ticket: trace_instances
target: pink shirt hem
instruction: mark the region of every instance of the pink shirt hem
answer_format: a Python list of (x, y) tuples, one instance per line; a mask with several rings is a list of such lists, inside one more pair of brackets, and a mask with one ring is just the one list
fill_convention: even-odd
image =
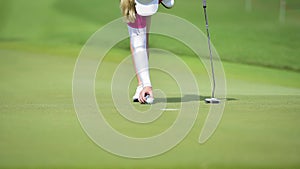
[(134, 23), (128, 23), (129, 26), (133, 28), (145, 28), (147, 24), (147, 16), (141, 16), (137, 14), (136, 15), (136, 19)]

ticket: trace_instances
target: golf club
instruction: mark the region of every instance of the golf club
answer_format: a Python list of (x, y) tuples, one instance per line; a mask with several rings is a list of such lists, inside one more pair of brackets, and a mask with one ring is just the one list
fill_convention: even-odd
[(215, 85), (216, 87), (214, 68), (212, 54), (211, 46), (210, 41), (210, 35), (208, 27), (209, 27), (208, 24), (208, 19), (206, 9), (207, 5), (206, 7), (206, 0), (203, 0), (203, 6), (205, 18), (206, 26), (207, 35), (208, 41), (208, 45), (210, 57), (211, 68), (213, 81), (212, 87), (212, 91), (211, 98), (206, 98), (205, 101), (207, 103), (215, 104), (220, 103), (220, 100), (216, 98), (215, 97)]

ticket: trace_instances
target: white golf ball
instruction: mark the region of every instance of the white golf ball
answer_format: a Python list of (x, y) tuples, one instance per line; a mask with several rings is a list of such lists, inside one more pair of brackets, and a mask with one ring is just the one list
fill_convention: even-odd
[(152, 104), (154, 102), (154, 98), (153, 98), (148, 95), (146, 97), (146, 103), (148, 104)]

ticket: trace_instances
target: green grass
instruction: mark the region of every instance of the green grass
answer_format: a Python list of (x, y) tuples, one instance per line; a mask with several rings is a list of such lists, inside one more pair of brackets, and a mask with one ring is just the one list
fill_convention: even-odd
[[(176, 147), (167, 153), (150, 159), (136, 160), (118, 157), (106, 152), (94, 144), (81, 129), (75, 114), (72, 101), (71, 88), (72, 75), (75, 58), (62, 56), (34, 54), (23, 52), (1, 51), (1, 76), (2, 80), (0, 88), (2, 93), (0, 101), (1, 105), (0, 127), (1, 133), (1, 151), (0, 155), (1, 167), (6, 168), (134, 168), (298, 168), (300, 164), (298, 160), (300, 144), (298, 121), (299, 113), (300, 90), (298, 73), (273, 70), (272, 69), (224, 63), (225, 69), (228, 76), (228, 97), (236, 99), (227, 102), (222, 122), (213, 137), (204, 145), (197, 144), (197, 140), (209, 107), (202, 102), (198, 118), (194, 127), (186, 139)], [(105, 92), (101, 89), (101, 84), (109, 82), (110, 76), (105, 76), (98, 80), (96, 92), (98, 99), (107, 101), (101, 107), (106, 117), (116, 129), (126, 134), (132, 134), (136, 136), (143, 136), (157, 133), (170, 125), (174, 118), (174, 114), (166, 113), (155, 123), (143, 126), (124, 121), (112, 107), (109, 89), (104, 86)], [(126, 53), (116, 50), (106, 57), (103, 67), (106, 67), (107, 75), (114, 71), (114, 67), (120, 63), (114, 58), (117, 53)], [(198, 60), (187, 58), (186, 63), (190, 65), (195, 75), (202, 75), (205, 80), (204, 71), (192, 65)], [(266, 80), (262, 75), (273, 74), (282, 81)], [(259, 71), (260, 77), (255, 74), (250, 75), (250, 71)], [(160, 84), (162, 88), (170, 81), (163, 81)], [(209, 91), (208, 86), (199, 91)], [(153, 76), (160, 75), (159, 72), (153, 72)], [(203, 80), (199, 80), (199, 85), (203, 84)], [(259, 91), (252, 92), (251, 87)], [(245, 95), (248, 91), (251, 95)], [(168, 103), (178, 105), (179, 103)], [(136, 104), (139, 108), (142, 105)], [(204, 92), (203, 95), (210, 94)]]
[[(76, 60), (82, 46), (92, 33), (108, 22), (119, 17), (118, 1), (90, 0), (84, 1), (80, 0), (72, 1), (42, 0), (44, 1), (1, 0), (0, 5), (0, 149), (0, 168), (150, 168), (159, 168), (242, 169), (252, 168), (271, 169), (278, 168), (291, 169), (300, 168), (300, 138), (299, 117), (300, 103), (299, 52), (300, 24), (298, 20), (300, 13), (298, 0), (287, 0), (287, 16), (285, 24), (280, 24), (278, 20), (278, 3), (270, 0), (253, 1), (253, 11), (245, 12), (244, 1), (229, 0), (225, 3), (220, 1), (209, 1), (208, 10), (212, 39), (222, 59), (227, 79), (227, 102), (222, 120), (215, 134), (205, 144), (199, 145), (197, 140), (210, 106), (201, 101), (198, 117), (193, 128), (187, 137), (173, 149), (161, 155), (152, 158), (135, 160), (116, 156), (105, 151), (92, 142), (81, 128), (74, 109), (72, 97), (72, 78)], [(157, 134), (169, 127), (176, 117), (177, 112), (166, 112), (155, 122), (145, 125), (140, 125), (124, 120), (114, 108), (110, 92), (111, 76), (121, 61), (129, 54), (128, 41), (124, 40), (111, 50), (100, 67), (96, 80), (96, 96), (105, 116), (115, 129), (125, 134), (141, 137)], [(181, 43), (169, 38), (153, 35), (151, 39), (151, 45), (169, 50), (181, 57), (197, 78), (200, 96), (210, 95), (209, 79), (203, 66), (190, 50)], [(185, 18), (204, 31), (204, 23), (201, 1), (191, 0), (187, 3), (179, 0), (173, 10), (159, 10)], [(159, 71), (151, 71), (155, 88), (162, 89), (167, 93), (170, 101), (172, 97), (178, 97), (178, 90), (173, 79)], [(180, 108), (180, 103), (175, 99), (166, 106)], [(136, 109), (146, 110), (149, 106), (133, 104)], [(134, 93), (135, 81), (131, 81), (129, 94)], [(132, 70), (132, 65), (128, 62), (125, 67)], [(100, 70), (106, 70), (101, 74)]]
[[(208, 2), (208, 10), (212, 40), (223, 60), (240, 63), (250, 64), (299, 71), (299, 46), (300, 26), (298, 19), (300, 16), (299, 4), (297, 0), (287, 0), (287, 7), (286, 22), (283, 24), (279, 23), (279, 3), (272, 0), (258, 1), (253, 1), (253, 10), (247, 13), (245, 9), (244, 1), (237, 2), (233, 0), (229, 0), (224, 3), (217, 1)], [(36, 45), (43, 46), (43, 48), (53, 48), (71, 44), (80, 48), (94, 31), (109, 22), (120, 17), (118, 1), (91, 0), (85, 1), (70, 1), (72, 0), (60, 1), (52, 0), (38, 1), (4, 0), (0, 2), (3, 9), (0, 14), (1, 19), (0, 34), (1, 46), (5, 47), (10, 46), (12, 49), (16, 43), (26, 44), (30, 42)], [(183, 1), (178, 1), (176, 6), (171, 10), (160, 9), (160, 11), (170, 13), (186, 19), (200, 28), (204, 31), (204, 19), (201, 1), (192, 0), (187, 3)], [(165, 44), (168, 40), (161, 41), (160, 37), (156, 38), (152, 38), (151, 45), (154, 47), (162, 47), (169, 48)], [(174, 45), (169, 49), (175, 53), (190, 55), (191, 53), (187, 50), (175, 50), (182, 47), (182, 44), (172, 43)], [(128, 48), (128, 44), (123, 44), (122, 48)], [(77, 54), (77, 51), (72, 54)]]

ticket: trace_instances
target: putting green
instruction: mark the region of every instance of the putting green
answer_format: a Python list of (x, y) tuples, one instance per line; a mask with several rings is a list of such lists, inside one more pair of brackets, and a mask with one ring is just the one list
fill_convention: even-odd
[[(0, 105), (1, 109), (0, 123), (1, 137), (0, 168), (7, 168), (25, 167), (30, 168), (165, 168), (296, 168), (300, 165), (298, 161), (300, 144), (298, 121), (299, 117), (300, 86), (298, 73), (251, 66), (241, 65), (223, 62), (227, 77), (228, 87), (228, 97), (223, 118), (216, 132), (207, 143), (200, 145), (197, 141), (210, 105), (201, 102), (199, 114), (193, 129), (183, 142), (170, 151), (157, 157), (141, 160), (136, 160), (118, 157), (103, 150), (93, 143), (83, 131), (78, 122), (73, 106), (71, 89), (72, 74), (76, 59), (70, 57), (1, 50), (1, 81), (0, 85), (1, 95)], [(171, 125), (178, 112), (165, 112), (161, 118), (148, 125), (140, 125), (131, 123), (123, 119), (113, 107), (109, 92), (96, 93), (98, 99), (107, 101), (102, 106), (105, 116), (114, 128), (125, 134), (141, 137), (150, 136), (161, 132)], [(107, 70), (107, 74), (97, 76), (97, 90), (108, 85), (111, 77), (109, 75), (120, 62), (127, 51), (119, 50), (113, 50), (105, 59), (102, 66)], [(198, 80), (200, 92), (204, 96), (209, 94), (209, 86), (202, 86), (207, 84), (207, 76), (198, 58), (182, 57), (194, 73)], [(162, 81), (155, 79), (153, 83), (158, 83), (163, 88), (168, 89), (172, 78), (153, 70), (153, 76), (165, 76), (166, 80)], [(170, 107), (176, 108), (181, 101), (175, 101), (168, 103)], [(145, 105), (134, 104), (135, 108), (148, 109)], [(176, 97), (176, 88), (168, 92)], [(131, 94), (134, 89), (134, 83), (130, 89)]]
[[(285, 23), (279, 23), (279, 2), (273, 0), (253, 1), (251, 11), (245, 9), (245, 1), (228, 0), (225, 2), (218, 0), (208, 2), (208, 11), (212, 41), (221, 56), (227, 80), (227, 100), (222, 120), (213, 136), (204, 144), (199, 144), (198, 139), (210, 106), (204, 103), (203, 99), (210, 94), (210, 85), (207, 73), (202, 64), (185, 45), (173, 39), (158, 35), (151, 35), (150, 47), (165, 49), (174, 53), (184, 60), (196, 78), (200, 95), (190, 95), (187, 100), (192, 103), (200, 99), (200, 107), (196, 121), (191, 131), (183, 141), (170, 151), (156, 157), (138, 160), (119, 157), (106, 152), (91, 141), (81, 127), (75, 112), (72, 97), (72, 78), (77, 56), (86, 40), (98, 29), (109, 22), (120, 17), (119, 1), (95, 0), (60, 0), (30, 0), (26, 1), (14, 0), (1, 0), (0, 5), (0, 149), (0, 168), (129, 168), (171, 168), (223, 169), (282, 168), (289, 169), (300, 168), (300, 143), (299, 114), (300, 106), (299, 45), (300, 13), (298, 0), (287, 0)], [(96, 98), (105, 118), (115, 129), (124, 134), (136, 137), (146, 137), (155, 135), (167, 129), (177, 117), (178, 111), (165, 111), (160, 118), (149, 124), (137, 124), (125, 120), (114, 106), (111, 96), (111, 79), (114, 72), (123, 59), (129, 55), (128, 41), (126, 40), (117, 45), (105, 58), (99, 69), (106, 71), (96, 75)], [(180, 109), (181, 99), (179, 88), (175, 80), (166, 73), (158, 70), (151, 71), (154, 88), (163, 91), (167, 96), (156, 95), (157, 102), (164, 102), (167, 97), (166, 109)], [(176, 1), (176, 6), (171, 10), (160, 8), (160, 12), (172, 14), (186, 19), (201, 29), (205, 30), (201, 1), (190, 0), (188, 4), (184, 1)], [(130, 98), (135, 89), (135, 79), (125, 88)], [(149, 110), (150, 106), (133, 103), (134, 108), (141, 111)], [(124, 66), (133, 72), (131, 63), (127, 61)], [(182, 72), (175, 72), (179, 77), (186, 77)], [(122, 90), (122, 85), (118, 85), (118, 90)]]

